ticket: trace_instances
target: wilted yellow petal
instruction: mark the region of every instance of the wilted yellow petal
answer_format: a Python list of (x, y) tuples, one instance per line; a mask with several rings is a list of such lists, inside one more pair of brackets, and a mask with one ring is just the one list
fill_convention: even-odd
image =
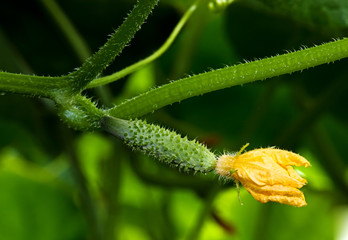
[(280, 165), (285, 166), (303, 166), (307, 167), (311, 166), (310, 164), (305, 158), (298, 154), (288, 151), (279, 149), (271, 148), (267, 148), (263, 149), (258, 149), (273, 155), (275, 161), (277, 161)]
[(233, 156), (229, 155), (224, 155), (219, 158), (216, 167), (216, 172), (221, 175), (225, 176), (229, 176), (242, 183), (243, 186), (253, 195), (255, 199), (263, 203), (270, 201), (274, 201), (295, 206), (305, 206), (306, 204), (303, 194), (299, 189), (300, 188), (307, 183), (291, 166), (303, 166), (307, 167), (311, 165), (306, 159), (297, 154), (283, 150), (271, 148), (253, 150), (240, 155)]
[(273, 186), (266, 185), (261, 187), (256, 185), (254, 185), (251, 183), (247, 183), (243, 184), (244, 188), (257, 200), (262, 203), (266, 203), (267, 202), (272, 201), (299, 207), (306, 206), (307, 204), (305, 200), (305, 198), (303, 194), (299, 189), (292, 187), (280, 185), (271, 185)]

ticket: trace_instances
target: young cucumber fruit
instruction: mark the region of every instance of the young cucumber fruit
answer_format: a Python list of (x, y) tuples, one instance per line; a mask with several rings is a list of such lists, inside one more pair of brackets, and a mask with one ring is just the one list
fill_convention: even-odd
[(172, 166), (177, 167), (186, 171), (200, 172), (205, 173), (214, 170), (216, 162), (216, 156), (203, 145), (194, 140), (188, 140), (187, 137), (182, 138), (180, 135), (175, 132), (156, 125), (146, 123), (145, 121), (139, 120), (124, 120), (108, 116), (104, 116), (101, 121), (101, 125), (104, 130), (122, 140), (134, 150), (139, 151), (168, 164)]

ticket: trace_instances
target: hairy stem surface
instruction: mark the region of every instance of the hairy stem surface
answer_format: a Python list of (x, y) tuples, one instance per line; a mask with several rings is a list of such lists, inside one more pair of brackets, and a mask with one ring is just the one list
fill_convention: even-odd
[(200, 95), (209, 92), (251, 82), (298, 71), (323, 64), (332, 62), (343, 58), (348, 57), (348, 39), (344, 39), (328, 43), (298, 51), (237, 65), (216, 70), (182, 79), (162, 86), (137, 96), (109, 110), (108, 114), (121, 118), (132, 118), (144, 115), (165, 106), (185, 99), (191, 97)]
[(86, 85), (98, 76), (122, 51), (127, 44), (128, 44), (135, 34), (140, 28), (159, 0), (140, 0), (135, 6), (132, 11), (127, 18), (117, 30), (111, 36), (105, 45), (97, 52), (92, 56), (86, 60), (82, 66), (76, 71), (69, 75), (72, 82), (75, 86), (75, 91), (78, 92), (83, 89)]
[(165, 42), (158, 50), (148, 57), (135, 63), (135, 64), (129, 66), (123, 69), (122, 70), (111, 75), (100, 78), (95, 79), (88, 84), (86, 88), (91, 88), (107, 84), (118, 80), (124, 77), (137, 70), (160, 57), (171, 45), (174, 41), (187, 21), (196, 9), (197, 7), (196, 5), (192, 5), (188, 10), (181, 19)]

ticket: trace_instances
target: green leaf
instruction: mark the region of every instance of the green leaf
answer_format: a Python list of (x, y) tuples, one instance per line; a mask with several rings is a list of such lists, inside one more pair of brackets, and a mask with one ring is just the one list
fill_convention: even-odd
[(41, 240), (50, 239), (55, 240), (64, 239), (71, 240), (84, 238), (86, 234), (86, 230), (82, 216), (75, 204), (72, 197), (63, 185), (51, 174), (47, 170), (41, 169), (37, 166), (29, 164), (18, 155), (7, 151), (1, 153), (0, 158), (2, 165), (0, 169), (0, 189), (2, 193), (0, 199), (0, 214), (5, 217), (0, 219), (0, 239), (20, 240), (24, 239), (31, 240)]
[(98, 191), (98, 187), (102, 186), (103, 180), (103, 173), (101, 168), (104, 162), (108, 160), (117, 161), (117, 159), (111, 158), (113, 152), (113, 148), (112, 143), (105, 138), (95, 133), (89, 133), (81, 135), (77, 142), (77, 152), (79, 159), (81, 169), (88, 180), (90, 188), (95, 192)]
[(118, 96), (116, 102), (122, 101), (122, 100), (130, 98), (142, 93), (143, 93), (149, 90), (153, 87), (155, 86), (155, 68), (153, 64), (150, 64), (129, 76), (121, 94)]
[(348, 28), (348, 2), (344, 0), (305, 0), (307, 1), (299, 0), (246, 0), (242, 3), (266, 11), (283, 15), (293, 19), (299, 23), (307, 26), (313, 29), (319, 30), (324, 33), (331, 32), (343, 32)]

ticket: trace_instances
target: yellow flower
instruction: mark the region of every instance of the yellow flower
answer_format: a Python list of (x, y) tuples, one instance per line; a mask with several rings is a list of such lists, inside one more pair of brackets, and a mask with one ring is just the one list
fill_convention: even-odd
[(219, 175), (233, 177), (237, 182), (238, 180), (251, 195), (257, 200), (262, 203), (272, 201), (295, 206), (300, 207), (307, 205), (304, 195), (299, 189), (307, 183), (305, 179), (299, 176), (292, 166), (311, 166), (309, 162), (303, 157), (297, 154), (288, 151), (272, 148), (265, 148), (263, 149), (257, 149), (233, 156), (229, 155), (222, 155), (218, 160), (216, 166), (216, 171)]

